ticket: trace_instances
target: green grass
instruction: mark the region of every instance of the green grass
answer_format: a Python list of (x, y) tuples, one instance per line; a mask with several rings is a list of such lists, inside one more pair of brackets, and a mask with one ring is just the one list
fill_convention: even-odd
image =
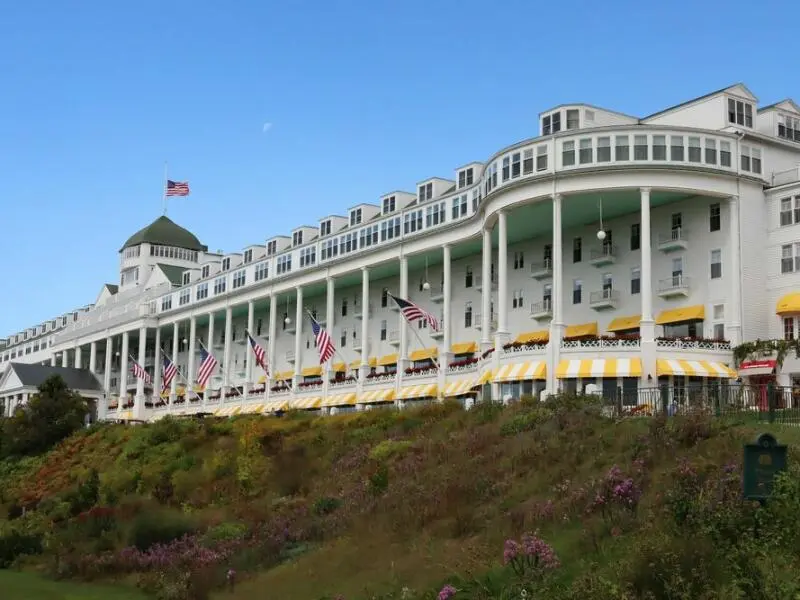
[(122, 587), (47, 580), (34, 574), (5, 570), (0, 570), (0, 596), (5, 600), (145, 600), (146, 596), (134, 590)]

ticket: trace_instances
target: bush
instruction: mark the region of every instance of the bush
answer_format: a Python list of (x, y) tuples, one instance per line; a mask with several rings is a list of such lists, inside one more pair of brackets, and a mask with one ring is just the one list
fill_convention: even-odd
[(313, 507), (314, 514), (321, 516), (331, 513), (341, 506), (341, 502), (338, 498), (328, 497), (323, 497), (316, 500)]
[(385, 440), (375, 446), (370, 452), (370, 458), (378, 462), (383, 462), (388, 459), (402, 454), (411, 447), (411, 442), (407, 441)]
[(42, 553), (43, 549), (42, 544), (42, 539), (39, 535), (24, 533), (13, 529), (0, 535), (0, 568), (6, 568), (13, 563), (16, 558), (23, 555), (34, 555)]
[(143, 552), (156, 544), (165, 544), (195, 532), (195, 526), (184, 514), (161, 510), (146, 510), (135, 517), (131, 527), (128, 538), (128, 543)]

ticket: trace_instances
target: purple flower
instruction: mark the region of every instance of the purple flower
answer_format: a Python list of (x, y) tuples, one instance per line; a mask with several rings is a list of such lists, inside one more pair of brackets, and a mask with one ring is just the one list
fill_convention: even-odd
[(455, 595), (457, 590), (451, 585), (447, 583), (441, 590), (438, 595), (438, 600), (448, 600)]
[(506, 539), (504, 546), (503, 559), (505, 565), (517, 558), (520, 553), (520, 547), (519, 543), (511, 539)]

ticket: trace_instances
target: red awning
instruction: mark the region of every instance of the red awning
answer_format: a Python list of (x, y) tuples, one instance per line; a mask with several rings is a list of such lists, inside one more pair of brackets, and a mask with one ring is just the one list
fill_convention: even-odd
[(740, 364), (739, 371), (739, 375), (743, 377), (757, 375), (765, 375), (774, 373), (777, 361), (775, 360), (759, 360), (757, 361), (747, 361)]

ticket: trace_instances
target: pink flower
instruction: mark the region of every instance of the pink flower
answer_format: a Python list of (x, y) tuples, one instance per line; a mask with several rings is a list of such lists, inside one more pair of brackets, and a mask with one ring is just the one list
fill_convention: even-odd
[(441, 590), (438, 595), (438, 600), (448, 600), (455, 595), (457, 590), (451, 585), (447, 583)]

